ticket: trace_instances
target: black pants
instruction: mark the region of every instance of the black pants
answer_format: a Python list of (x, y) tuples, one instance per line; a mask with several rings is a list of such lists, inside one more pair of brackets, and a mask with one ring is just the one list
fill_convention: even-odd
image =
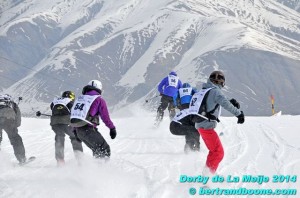
[(174, 121), (173, 120), (170, 124), (170, 132), (174, 135), (181, 135), (185, 136), (187, 146), (188, 145), (191, 149), (194, 149), (195, 146), (197, 150), (198, 149), (200, 148), (200, 136), (197, 130), (194, 126), (195, 125), (187, 125), (178, 123)]
[(83, 127), (76, 128), (76, 133), (78, 138), (86, 144), (92, 151), (95, 158), (99, 158), (110, 157), (111, 152), (110, 151), (110, 146), (108, 145), (106, 141), (103, 137), (98, 131), (97, 128), (87, 125)]
[(160, 104), (157, 111), (158, 113), (158, 119), (161, 119), (162, 120), (164, 114), (164, 110), (168, 107), (169, 115), (170, 119), (174, 119), (173, 118), (175, 115), (176, 114), (175, 109), (173, 98), (169, 96), (163, 95), (162, 95)]
[(72, 127), (71, 127), (66, 124), (57, 124), (51, 126), (53, 131), (55, 132), (55, 156), (56, 160), (64, 160), (64, 148), (65, 138), (65, 134), (67, 134), (70, 138), (74, 153), (76, 154), (76, 152), (83, 152), (83, 149), (81, 141), (77, 138), (76, 137), (72, 130)]
[(0, 144), (2, 140), (2, 130), (6, 131), (7, 134), (14, 151), (15, 156), (19, 162), (24, 162), (26, 159), (25, 154), (25, 150), (23, 142), (21, 137), (18, 133), (18, 128), (17, 130), (16, 124), (14, 120), (5, 120), (5, 123), (2, 119), (2, 121), (0, 121)]
[(184, 103), (186, 104), (180, 104), (180, 108), (179, 109), (181, 110), (189, 108), (189, 103)]

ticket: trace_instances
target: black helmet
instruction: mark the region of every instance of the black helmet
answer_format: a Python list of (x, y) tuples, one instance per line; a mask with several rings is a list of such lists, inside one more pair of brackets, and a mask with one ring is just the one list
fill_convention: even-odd
[(185, 88), (191, 87), (192, 86), (188, 83), (183, 83), (182, 87)]
[(225, 77), (223, 73), (224, 72), (219, 71), (215, 71), (211, 73), (209, 78), (211, 82), (217, 85), (221, 85), (223, 88), (225, 85)]
[(64, 93), (63, 91), (62, 97), (67, 98), (71, 98), (69, 99), (73, 100), (75, 99), (75, 95), (74, 92), (70, 91), (65, 91)]

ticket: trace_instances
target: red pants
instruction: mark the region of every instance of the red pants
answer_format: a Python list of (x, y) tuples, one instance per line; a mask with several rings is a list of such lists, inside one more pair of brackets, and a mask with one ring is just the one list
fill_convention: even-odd
[(200, 134), (203, 140), (209, 151), (206, 162), (206, 166), (210, 169), (211, 173), (215, 173), (217, 169), (219, 164), (223, 158), (224, 156), (224, 152), (223, 147), (218, 135), (214, 130), (215, 129), (203, 129), (199, 128), (198, 131)]

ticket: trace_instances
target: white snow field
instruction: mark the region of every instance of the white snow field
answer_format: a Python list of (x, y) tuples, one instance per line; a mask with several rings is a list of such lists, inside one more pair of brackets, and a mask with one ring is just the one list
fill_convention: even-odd
[[(66, 136), (65, 147), (65, 154), (66, 166), (57, 168), (54, 156), (54, 135), (49, 124), (49, 119), (31, 118), (23, 118), (19, 132), (23, 139), (27, 156), (37, 156), (36, 160), (20, 168), (14, 156), (12, 148), (4, 131), (3, 139), (0, 154), (0, 198), (62, 198), (143, 197), (214, 197), (197, 194), (203, 184), (201, 183), (180, 183), (180, 175), (197, 176), (201, 175), (208, 151), (201, 138), (201, 152), (184, 155), (183, 148), (185, 143), (183, 137), (172, 135), (169, 131), (169, 120), (167, 116), (158, 128), (153, 128), (154, 113), (135, 108), (120, 115), (112, 114), (111, 117), (117, 129), (117, 136), (115, 140), (110, 139), (109, 130), (102, 122), (99, 129), (111, 147), (112, 155), (109, 162), (93, 159), (91, 151), (85, 146), (83, 159), (80, 166), (75, 160), (69, 139)], [(220, 136), (225, 152), (225, 156), (218, 169), (218, 175), (225, 177), (224, 182), (213, 184), (213, 187), (225, 189), (241, 188), (254, 189), (298, 189), (297, 195), (276, 195), (276, 197), (299, 197), (299, 181), (295, 181), (296, 176), (300, 177), (300, 116), (281, 115), (269, 117), (246, 117), (244, 125), (238, 125), (236, 117), (221, 117), (221, 122), (216, 129), (218, 133), (223, 132), (224, 135)], [(260, 184), (256, 182), (247, 182), (242, 180), (244, 175), (250, 175), (254, 177), (261, 175), (270, 179)], [(275, 197), (273, 195), (218, 195), (217, 197)], [(233, 182), (225, 181), (228, 176), (240, 178), (240, 182)], [(283, 175), (283, 182), (274, 182), (273, 177), (277, 175)], [(189, 193), (190, 188), (195, 188), (198, 192), (194, 196)]]

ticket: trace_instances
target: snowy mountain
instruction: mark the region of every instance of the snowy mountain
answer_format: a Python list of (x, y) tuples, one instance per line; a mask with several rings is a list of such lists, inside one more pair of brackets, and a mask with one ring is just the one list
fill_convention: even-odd
[[(271, 115), (270, 94), (275, 96), (275, 109), (291, 114), (299, 114), (300, 94), (300, 25), (299, 1), (295, 0), (288, 3), (278, 0), (226, 0), (222, 1), (210, 0), (163, 0), (159, 1), (141, 0), (62, 0), (43, 1), (38, 0), (24, 1), (5, 1), (1, 2), (0, 35), (0, 89), (24, 98), (21, 108), (28, 113), (38, 108), (46, 111), (53, 98), (65, 90), (73, 90), (79, 95), (83, 86), (92, 79), (100, 79), (104, 87), (104, 96), (111, 107), (115, 109), (136, 103), (144, 104), (144, 99), (157, 95), (156, 87), (160, 80), (172, 70), (177, 72), (182, 81), (190, 83), (199, 89), (210, 73), (215, 69), (223, 70), (226, 76), (226, 84), (225, 91), (228, 96), (239, 100), (246, 115)], [(159, 98), (157, 98), (143, 107), (155, 109)]]
[(296, 10), (296, 11), (300, 12), (300, 1), (298, 0), (276, 0), (279, 2), (291, 8)]
[[(243, 125), (236, 124), (237, 119), (233, 117), (221, 117), (221, 122), (215, 130), (219, 133), (223, 132), (224, 135), (220, 136), (225, 152), (225, 156), (218, 169), (218, 175), (225, 177), (229, 176), (241, 178), (245, 175), (269, 177), (269, 181), (260, 183), (256, 182), (231, 182), (225, 181), (211, 186), (211, 188), (230, 189), (244, 188), (250, 190), (256, 189), (260, 190), (271, 189), (274, 193), (276, 189), (280, 190), (287, 195), (232, 195), (204, 196), (197, 195), (193, 196), (189, 194), (189, 188), (195, 188), (198, 192), (203, 183), (180, 183), (180, 175), (197, 176), (202, 174), (208, 152), (202, 139), (200, 141), (200, 152), (185, 155), (183, 149), (185, 142), (184, 137), (172, 135), (169, 131), (169, 121), (167, 116), (158, 129), (154, 129), (150, 121), (154, 113), (145, 112), (137, 108), (127, 109), (127, 114), (123, 117), (112, 114), (112, 118), (117, 128), (118, 134), (115, 140), (110, 140), (109, 131), (103, 124), (98, 128), (111, 147), (112, 153), (110, 161), (105, 163), (93, 159), (91, 151), (84, 145), (84, 157), (81, 162), (81, 166), (77, 165), (69, 138), (65, 139), (65, 157), (66, 163), (65, 167), (57, 168), (54, 153), (54, 133), (49, 126), (49, 119), (23, 118), (22, 125), (19, 129), (28, 157), (33, 155), (37, 157), (35, 161), (22, 167), (18, 166), (6, 133), (4, 135), (0, 153), (0, 198), (75, 198), (90, 197), (113, 198), (172, 198), (201, 197), (235, 198), (252, 197), (259, 198), (264, 197), (293, 198), (299, 196), (300, 154), (299, 140), (300, 136), (299, 127), (300, 116), (285, 115), (276, 117), (247, 117)], [(281, 182), (273, 182), (276, 175), (282, 176), (286, 179)], [(287, 196), (294, 189), (298, 190), (295, 195)], [(298, 177), (296, 182), (290, 181), (293, 176)]]

